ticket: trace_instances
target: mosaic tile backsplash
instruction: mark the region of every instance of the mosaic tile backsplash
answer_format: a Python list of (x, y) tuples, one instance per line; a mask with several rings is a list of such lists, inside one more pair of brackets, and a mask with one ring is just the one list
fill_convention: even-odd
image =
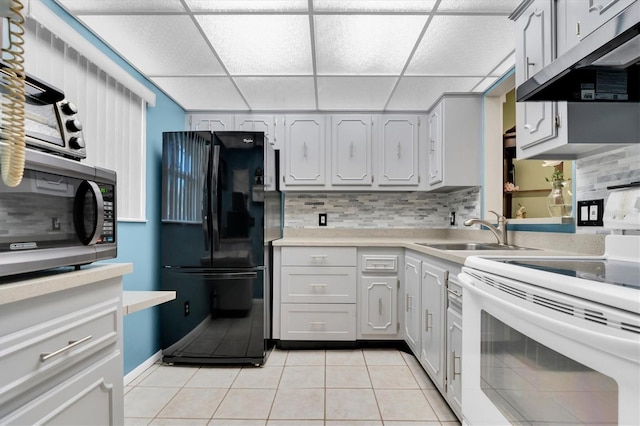
[[(582, 159), (576, 161), (576, 200), (604, 199), (606, 203), (610, 191), (605, 188), (609, 186), (626, 184), (640, 180), (640, 143), (631, 146), (622, 148), (616, 150)], [(600, 233), (607, 234), (612, 232), (602, 227), (577, 227), (577, 233)]]
[[(424, 192), (398, 193), (379, 192), (371, 193), (286, 193), (284, 226), (291, 228), (318, 228), (318, 213), (327, 213), (327, 227), (334, 228), (465, 228), (462, 223), (467, 217), (480, 217), (480, 188), (471, 188), (452, 193), (440, 194)], [(456, 226), (449, 226), (449, 214), (453, 210), (456, 214)]]

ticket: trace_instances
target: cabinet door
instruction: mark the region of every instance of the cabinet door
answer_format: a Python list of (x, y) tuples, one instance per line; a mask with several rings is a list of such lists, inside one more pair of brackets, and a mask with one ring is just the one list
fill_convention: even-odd
[(418, 128), (418, 116), (398, 117), (391, 117), (381, 116), (380, 134), (379, 185), (414, 186), (419, 185)]
[(444, 348), (444, 313), (445, 307), (444, 300), (448, 271), (422, 261), (421, 276), (421, 287), (422, 293), (421, 302), (421, 347), (419, 360), (436, 385), (440, 389), (444, 389), (444, 364), (443, 360)]
[(444, 147), (443, 130), (443, 104), (439, 103), (431, 112), (428, 119), (428, 139), (429, 179), (428, 181), (429, 185), (433, 185), (442, 182), (443, 178), (443, 151)]
[(567, 12), (568, 22), (566, 23), (567, 31), (573, 31), (577, 40), (582, 40), (599, 27), (633, 3), (634, 0), (565, 0), (567, 3)]
[(398, 281), (397, 276), (381, 276), (373, 277), (363, 276), (361, 281), (362, 289), (362, 298), (360, 306), (360, 322), (362, 334), (386, 334), (393, 335), (397, 334), (397, 314), (396, 310)]
[(371, 132), (372, 126), (371, 115), (333, 115), (332, 120), (332, 185), (371, 185), (372, 181), (371, 162)]
[(218, 131), (229, 131), (234, 130), (234, 117), (230, 115), (221, 115), (199, 114), (194, 114), (189, 117), (189, 126), (191, 130)]
[(405, 294), (404, 298), (405, 302), (405, 336), (406, 342), (417, 357), (419, 355), (420, 323), (420, 287), (421, 261), (410, 256), (405, 256)]
[(447, 360), (447, 388), (446, 390), (447, 398), (452, 407), (457, 413), (461, 414), (461, 368), (462, 362), (461, 358), (462, 354), (462, 317), (458, 312), (451, 308), (447, 310), (448, 355)]
[[(519, 85), (551, 62), (554, 57), (552, 38), (553, 31), (552, 4), (551, 0), (537, 0), (519, 17), (516, 23), (517, 40), (516, 45), (516, 85)], [(516, 107), (516, 115), (518, 158), (526, 157), (525, 153), (527, 149), (552, 138), (556, 137), (557, 133), (555, 122), (556, 106), (555, 102), (517, 102)]]
[(286, 122), (287, 135), (286, 140), (285, 159), (285, 174), (283, 178), (284, 186), (325, 185), (325, 156), (324, 119), (320, 116), (288, 116)]
[(237, 115), (235, 118), (235, 127), (237, 130), (248, 131), (264, 132), (269, 143), (275, 146), (276, 141), (275, 124), (275, 117), (267, 115)]

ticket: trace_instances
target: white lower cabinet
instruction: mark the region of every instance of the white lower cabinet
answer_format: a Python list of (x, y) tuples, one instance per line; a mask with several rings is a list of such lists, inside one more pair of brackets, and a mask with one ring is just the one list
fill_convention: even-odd
[(455, 309), (450, 307), (447, 311), (447, 355), (447, 379), (446, 398), (455, 413), (460, 417), (462, 412), (461, 389), (461, 368), (462, 346), (462, 314)]
[(420, 347), (420, 302), (421, 270), (421, 260), (411, 255), (405, 255), (404, 268), (404, 277), (405, 281), (404, 294), (404, 332), (405, 340), (409, 347), (416, 356), (419, 357)]
[(445, 350), (445, 312), (446, 308), (445, 301), (446, 283), (448, 276), (448, 271), (432, 264), (427, 261), (422, 261), (421, 272), (421, 332), (419, 361), (429, 374), (436, 385), (440, 389), (444, 389), (445, 376), (443, 359)]
[(358, 310), (358, 339), (377, 339), (392, 340), (400, 338), (402, 334), (400, 326), (401, 322), (398, 314), (400, 301), (398, 297), (401, 285), (401, 272), (398, 266), (399, 262), (402, 258), (402, 250), (396, 249), (378, 249), (373, 248), (359, 250), (359, 289), (357, 306)]
[(123, 424), (123, 382), (121, 278), (108, 278), (93, 283), (2, 305), (0, 320), (0, 369), (2, 377), (0, 388), (0, 425), (23, 424), (108, 425)]
[(282, 247), (276, 249), (274, 258), (275, 262), (274, 281), (278, 289), (274, 288), (274, 328), (274, 337), (283, 340), (308, 340), (315, 341), (356, 340), (356, 247)]

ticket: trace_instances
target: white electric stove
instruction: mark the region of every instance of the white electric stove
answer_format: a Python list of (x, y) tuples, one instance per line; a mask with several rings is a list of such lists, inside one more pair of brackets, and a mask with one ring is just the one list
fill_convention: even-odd
[[(462, 272), (458, 277), (463, 286), (463, 326), (462, 405), (463, 421), (468, 424), (640, 424), (640, 315), (640, 216), (640, 188), (634, 187), (610, 193), (604, 216), (605, 227), (621, 235), (608, 235), (605, 239), (605, 253), (601, 256), (535, 257), (531, 256), (505, 257), (492, 256), (467, 258)], [(621, 228), (635, 235), (622, 235)]]

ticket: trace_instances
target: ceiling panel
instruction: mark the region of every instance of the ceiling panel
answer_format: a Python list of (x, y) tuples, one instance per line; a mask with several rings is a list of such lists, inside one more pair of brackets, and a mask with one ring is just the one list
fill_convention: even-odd
[(432, 10), (436, 0), (313, 0), (313, 5), (314, 11), (351, 12), (428, 12)]
[(435, 16), (429, 26), (406, 72), (407, 75), (486, 75), (514, 49), (514, 23), (505, 16), (450, 16)]
[(184, 8), (179, 0), (85, 0), (58, 0), (58, 2), (74, 13), (94, 13), (115, 12), (124, 14), (131, 12), (144, 12), (148, 13), (161, 12), (185, 12)]
[(165, 91), (186, 110), (246, 110), (247, 106), (229, 78), (225, 77), (156, 77), (151, 80)]
[(414, 46), (427, 18), (422, 16), (386, 15), (321, 15), (315, 17), (315, 33), (317, 64), (317, 74), (322, 75), (349, 75), (358, 74), (381, 75), (399, 74), (402, 70), (407, 59)]
[(82, 16), (82, 20), (99, 36), (115, 49), (133, 65), (148, 76), (167, 75), (225, 75), (224, 70), (216, 59), (191, 20), (188, 16), (164, 15), (140, 15), (120, 16), (108, 15), (102, 16), (96, 15)]
[(437, 11), (458, 12), (484, 12), (509, 14), (515, 10), (522, 1), (523, 0), (442, 0)]
[(491, 75), (496, 76), (501, 76), (503, 75), (512, 68), (515, 67), (515, 49), (510, 55), (491, 72)]
[(198, 15), (197, 20), (224, 64), (232, 75), (311, 75), (313, 71), (311, 53), (309, 18), (305, 15)]
[(222, 12), (289, 12), (300, 11), (304, 12), (308, 11), (308, 0), (244, 0), (240, 1), (236, 0), (185, 0), (188, 6), (192, 11), (203, 12), (201, 11)]
[(397, 77), (363, 77), (318, 77), (318, 103), (320, 109), (329, 110), (382, 110), (397, 80)]
[(311, 110), (315, 109), (315, 93), (313, 77), (238, 77), (233, 78), (249, 104), (250, 108), (256, 110)]
[(387, 110), (428, 110), (441, 95), (446, 92), (468, 92), (482, 80), (478, 77), (403, 77), (400, 81), (387, 107)]

